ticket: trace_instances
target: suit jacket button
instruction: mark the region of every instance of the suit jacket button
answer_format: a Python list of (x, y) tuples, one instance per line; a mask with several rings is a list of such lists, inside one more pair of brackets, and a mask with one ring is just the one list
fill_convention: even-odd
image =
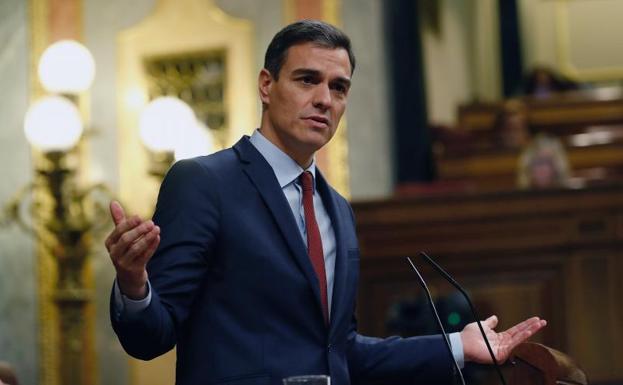
[(327, 352), (330, 353), (331, 353), (332, 349), (333, 348), (331, 344), (328, 344), (327, 347)]

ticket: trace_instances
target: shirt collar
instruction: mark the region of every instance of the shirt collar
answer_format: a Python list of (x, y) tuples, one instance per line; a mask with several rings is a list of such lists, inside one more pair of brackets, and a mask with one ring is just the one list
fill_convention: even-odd
[(315, 187), (315, 179), (316, 163), (314, 158), (310, 166), (305, 170), (289, 156), (260, 133), (259, 129), (256, 129), (250, 138), (250, 141), (253, 145), (267, 161), (273, 170), (282, 189), (289, 184), (297, 180), (300, 174), (305, 171), (311, 172), (313, 177)]

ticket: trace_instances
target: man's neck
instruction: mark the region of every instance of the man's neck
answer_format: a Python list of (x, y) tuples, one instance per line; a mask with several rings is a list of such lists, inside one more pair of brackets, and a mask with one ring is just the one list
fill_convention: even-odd
[(297, 154), (291, 149), (284, 145), (280, 139), (270, 130), (263, 130), (261, 126), (258, 130), (261, 135), (277, 147), (283, 152), (291, 158), (300, 166), (304, 169), (309, 168), (312, 164), (315, 153), (313, 153), (310, 155), (301, 155)]

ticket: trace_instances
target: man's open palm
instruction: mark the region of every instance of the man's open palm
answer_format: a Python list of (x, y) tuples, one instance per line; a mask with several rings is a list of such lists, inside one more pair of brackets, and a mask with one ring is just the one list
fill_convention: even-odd
[[(488, 339), (497, 361), (501, 363), (507, 360), (516, 346), (525, 341), (546, 325), (546, 321), (536, 317), (530, 318), (502, 332), (497, 332), (493, 330), (498, 325), (498, 320), (496, 316), (492, 316), (481, 322), (483, 328)], [(492, 363), (491, 356), (483, 339), (477, 324), (474, 322), (467, 325), (461, 333), (461, 337), (466, 361), (470, 361), (480, 363)]]

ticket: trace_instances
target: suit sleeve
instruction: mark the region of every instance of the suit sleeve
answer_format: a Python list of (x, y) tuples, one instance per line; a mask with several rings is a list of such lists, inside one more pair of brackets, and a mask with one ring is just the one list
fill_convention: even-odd
[(440, 335), (422, 336), (405, 338), (394, 336), (386, 338), (367, 337), (353, 331), (349, 337), (348, 359), (350, 376), (353, 384), (408, 384), (416, 383), (437, 384), (447, 384), (452, 382), (455, 370), (452, 361)]
[[(381, 384), (385, 385), (398, 384), (402, 385), (413, 384), (448, 384), (453, 383), (455, 369), (453, 364), (452, 357), (444, 343), (441, 335), (421, 336), (404, 338), (396, 336), (385, 338), (368, 337), (358, 333), (356, 318), (353, 314), (351, 325), (347, 337), (347, 358), (351, 383), (355, 385), (366, 384)], [(355, 221), (354, 214), (351, 207), (346, 203), (350, 212), (351, 219), (354, 227)]]
[(175, 346), (179, 332), (184, 325), (192, 310), (192, 304), (203, 281), (210, 262), (210, 256), (216, 246), (219, 219), (220, 215), (216, 176), (196, 160), (186, 160), (175, 163), (162, 183), (153, 220), (161, 228), (161, 241), (147, 268), (152, 290), (152, 298), (148, 307), (136, 314), (123, 313), (119, 314), (114, 312), (111, 303), (111, 317), (113, 328), (126, 352), (138, 359), (152, 359), (170, 350)]

